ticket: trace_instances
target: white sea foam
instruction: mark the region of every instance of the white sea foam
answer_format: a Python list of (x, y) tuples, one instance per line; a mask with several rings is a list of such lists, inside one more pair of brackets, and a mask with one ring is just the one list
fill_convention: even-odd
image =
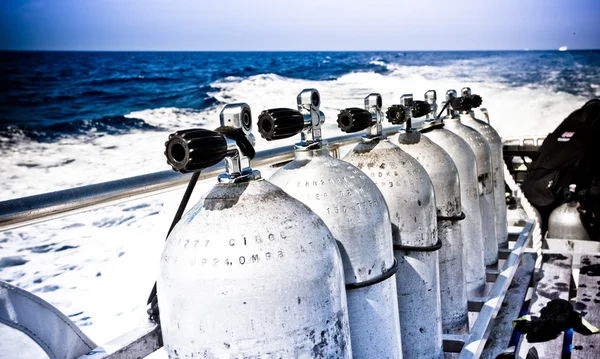
[[(175, 191), (31, 226), (0, 233), (1, 257), (20, 257), (28, 262), (23, 265), (0, 268), (0, 277), (39, 295), (73, 318), (98, 343), (107, 341), (144, 319), (145, 300), (156, 276), (164, 236), (182, 193), (182, 189)], [(305, 88), (316, 87), (321, 93), (323, 110), (328, 118), (322, 129), (325, 137), (337, 136), (336, 115), (341, 108), (360, 106), (365, 95), (371, 92), (381, 92), (385, 106), (397, 103), (403, 93), (413, 92), (418, 100), (428, 89), (437, 89), (440, 103), (446, 89), (468, 86), (483, 97), (485, 107), (489, 110), (492, 123), (503, 136), (512, 136), (548, 133), (566, 116), (585, 102), (585, 98), (553, 91), (539, 86), (509, 86), (486, 76), (485, 63), (475, 63), (470, 60), (458, 61), (446, 67), (402, 66), (375, 59), (370, 63), (387, 68), (391, 73), (385, 75), (369, 72), (350, 73), (331, 81), (314, 81), (286, 78), (271, 73), (242, 78), (230, 77), (213, 83), (213, 96), (222, 103), (246, 102), (252, 107), (254, 120), (263, 109), (278, 107), (296, 108), (296, 93)], [(127, 115), (164, 129), (164, 131), (135, 131), (120, 135), (105, 135), (91, 139), (80, 137), (63, 139), (55, 143), (39, 143), (23, 138), (15, 145), (6, 150), (0, 160), (3, 173), (0, 185), (0, 198), (8, 199), (168, 169), (163, 155), (165, 139), (170, 131), (196, 126), (212, 129), (218, 126), (220, 105), (204, 110), (162, 108), (133, 112)], [(268, 143), (257, 134), (257, 150), (290, 144), (297, 139)], [(471, 73), (469, 82), (460, 82), (453, 76), (458, 73)], [(207, 189), (206, 185), (196, 190), (193, 202)]]

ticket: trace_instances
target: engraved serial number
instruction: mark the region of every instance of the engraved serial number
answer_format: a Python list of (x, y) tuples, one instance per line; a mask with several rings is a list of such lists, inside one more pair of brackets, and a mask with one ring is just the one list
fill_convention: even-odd
[(284, 258), (284, 254), (282, 250), (277, 250), (279, 251), (265, 252), (264, 254), (260, 254), (242, 255), (233, 257), (217, 258), (202, 258), (198, 260), (192, 260), (192, 264), (196, 264), (199, 260), (200, 266), (224, 267), (228, 267), (249, 265), (263, 262), (267, 262), (276, 259)]

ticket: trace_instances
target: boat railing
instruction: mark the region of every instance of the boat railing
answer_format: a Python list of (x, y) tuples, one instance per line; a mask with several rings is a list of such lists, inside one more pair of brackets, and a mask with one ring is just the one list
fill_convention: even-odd
[(510, 175), (518, 181), (519, 183), (524, 181), (527, 176), (529, 169), (529, 167), (535, 158), (540, 147), (546, 138), (546, 136), (522, 136), (520, 137), (509, 137), (503, 138), (503, 155), (505, 162), (508, 167)]
[(521, 136), (517, 137), (504, 137), (502, 138), (504, 146), (533, 146), (538, 147), (542, 145), (547, 136)]
[[(65, 190), (8, 200), (0, 202), (0, 231), (4, 231), (57, 218), (97, 208), (178, 189), (189, 182), (191, 174), (182, 174), (167, 170), (113, 181), (83, 186)], [(265, 166), (277, 166), (292, 160), (294, 156), (294, 145), (280, 147), (258, 152), (252, 162), (254, 168), (259, 168)], [(330, 151), (334, 157), (339, 157), (339, 148), (360, 142), (361, 134), (357, 133), (328, 139)], [(202, 171), (199, 181), (210, 179), (223, 172), (224, 163), (220, 163)], [(394, 126), (383, 130), (388, 135), (395, 134), (400, 130), (400, 126)]]
[[(184, 175), (173, 171), (167, 170), (133, 177), (84, 186), (53, 192), (8, 200), (0, 202), (0, 231), (8, 230), (105, 206), (178, 189), (185, 185), (190, 180), (191, 174)], [(281, 147), (258, 152), (253, 161), (253, 167), (270, 166), (275, 166), (293, 159), (293, 145)], [(352, 134), (327, 139), (334, 157), (339, 157), (339, 148), (357, 143), (361, 139), (361, 134)], [(505, 138), (505, 156), (512, 146), (520, 147), (529, 146), (537, 148), (544, 141), (544, 136), (533, 137)], [(223, 171), (223, 162), (203, 171), (198, 180), (206, 180), (214, 177)], [(401, 129), (400, 125), (384, 129), (387, 135), (395, 134)]]

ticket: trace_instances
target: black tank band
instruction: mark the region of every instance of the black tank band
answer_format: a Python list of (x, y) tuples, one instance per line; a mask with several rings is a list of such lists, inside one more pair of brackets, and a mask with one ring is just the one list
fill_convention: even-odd
[(436, 129), (443, 128), (445, 124), (441, 123), (436, 123), (429, 126), (419, 129), (419, 132), (422, 133), (427, 133), (432, 131)]
[(460, 221), (465, 219), (466, 217), (466, 216), (463, 211), (461, 214), (457, 216), (447, 216), (449, 217), (441, 216), (437, 216), (437, 220), (441, 220)]
[(412, 251), (423, 252), (431, 252), (439, 250), (442, 246), (442, 242), (439, 238), (438, 240), (433, 246), (425, 247), (411, 246), (399, 245), (395, 245), (393, 246), (394, 250)]
[(397, 260), (394, 257), (394, 263), (392, 267), (380, 276), (364, 281), (365, 282), (346, 284), (346, 290), (356, 289), (365, 287), (373, 285), (384, 281), (394, 275), (398, 271), (399, 267)]

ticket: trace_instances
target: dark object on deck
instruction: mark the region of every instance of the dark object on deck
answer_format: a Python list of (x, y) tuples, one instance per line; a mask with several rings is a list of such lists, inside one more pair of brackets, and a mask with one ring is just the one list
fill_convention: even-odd
[[(537, 157), (530, 167), (530, 172), (522, 187), (524, 192), (531, 204), (537, 208), (542, 217), (542, 230), (546, 230), (548, 217), (553, 210), (564, 202), (563, 194), (570, 184), (576, 184), (578, 190), (586, 190), (590, 188), (594, 179), (600, 180), (600, 130), (600, 99), (594, 99), (589, 101), (581, 108), (570, 114), (546, 139), (538, 151)], [(595, 228), (600, 227), (600, 223), (596, 223)], [(590, 217), (586, 217), (581, 220), (590, 220)], [(600, 217), (595, 217), (596, 221), (600, 221)], [(590, 238), (595, 238), (590, 232)]]
[[(513, 359), (517, 358), (517, 357), (515, 353), (515, 347), (511, 347), (504, 352), (498, 355), (495, 359)], [(530, 348), (525, 359), (540, 359), (539, 355), (535, 347), (531, 347), (533, 348)]]
[(557, 338), (562, 332), (570, 328), (577, 332), (585, 335), (596, 334), (599, 330), (581, 317), (579, 313), (574, 310), (572, 305), (568, 301), (561, 299), (555, 299), (551, 301), (541, 310), (540, 317), (526, 315), (513, 321), (516, 330), (527, 334), (527, 339), (530, 343), (543, 342)]
[(579, 192), (579, 201), (581, 206), (579, 210), (582, 223), (592, 240), (600, 240), (600, 177), (592, 180), (591, 186), (587, 189)]

